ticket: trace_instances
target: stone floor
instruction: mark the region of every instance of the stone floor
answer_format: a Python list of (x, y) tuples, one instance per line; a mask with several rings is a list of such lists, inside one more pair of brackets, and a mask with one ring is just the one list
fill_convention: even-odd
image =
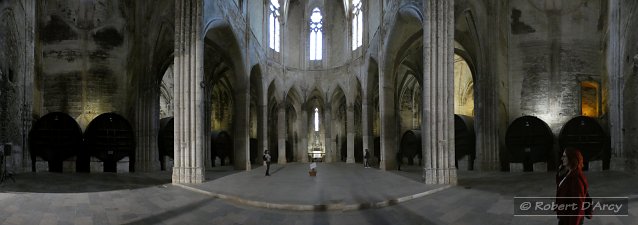
[[(105, 173), (83, 174), (24, 173), (15, 175), (16, 182), (9, 181), (0, 184), (0, 224), (556, 224), (555, 217), (524, 217), (514, 216), (513, 197), (551, 196), (555, 193), (553, 173), (459, 172), (459, 185), (450, 187), (425, 185), (417, 182), (421, 176), (421, 169), (416, 167), (403, 167), (404, 171), (382, 171), (362, 168), (360, 164), (319, 164), (317, 177), (308, 177), (306, 164), (272, 165), (271, 177), (265, 177), (263, 166), (249, 171), (234, 171), (226, 167), (217, 168), (207, 172), (207, 183), (192, 185), (174, 185), (170, 183), (171, 174), (167, 172), (124, 174), (111, 174)], [(586, 172), (590, 185), (590, 193), (594, 196), (617, 196), (630, 197), (629, 216), (604, 217), (600, 216), (587, 220), (584, 224), (638, 224), (638, 176), (620, 172)]]

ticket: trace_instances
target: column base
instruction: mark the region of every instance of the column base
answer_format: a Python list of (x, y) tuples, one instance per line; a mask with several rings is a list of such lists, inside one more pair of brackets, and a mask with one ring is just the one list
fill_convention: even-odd
[(349, 164), (354, 163), (355, 163), (355, 159), (353, 158), (347, 158), (346, 161), (346, 163), (351, 163)]
[(379, 162), (379, 169), (385, 171), (387, 170), (385, 162), (384, 158), (383, 160), (382, 158)]
[(481, 171), (499, 171), (500, 169), (500, 162), (496, 161), (482, 161), (478, 160), (475, 165), (478, 165), (477, 169), (475, 166), (475, 168), (476, 170)]
[(610, 168), (608, 169), (615, 171), (624, 171), (626, 170), (627, 160), (625, 157), (612, 157), (610, 160)]
[(151, 161), (136, 161), (135, 164), (135, 172), (151, 172), (160, 171), (160, 162), (158, 161), (153, 161), (155, 160)]
[(456, 185), (457, 183), (457, 169), (455, 168), (440, 169), (438, 168), (424, 168), (424, 173), (423, 177), (426, 184), (449, 184)]
[[(213, 169), (213, 162), (214, 164), (213, 160), (210, 155), (206, 155), (205, 158), (206, 156), (205, 163), (205, 168), (206, 170), (210, 170)], [(219, 165), (220, 164), (216, 165), (219, 166)], [(168, 158), (167, 156), (166, 158)]]
[(332, 157), (332, 156), (327, 155), (323, 157), (325, 158), (324, 159), (326, 163), (332, 163), (333, 162)]
[(204, 173), (204, 169), (201, 167), (190, 168), (178, 167), (174, 167), (173, 169), (172, 182), (175, 183), (181, 183), (185, 184), (194, 183), (201, 183), (205, 180)]

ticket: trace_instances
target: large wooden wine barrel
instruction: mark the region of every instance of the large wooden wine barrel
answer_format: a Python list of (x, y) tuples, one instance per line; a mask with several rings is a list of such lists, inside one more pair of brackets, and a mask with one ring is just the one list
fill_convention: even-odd
[(414, 164), (414, 157), (418, 155), (418, 158), (422, 159), (422, 153), (421, 130), (407, 130), (403, 135), (401, 139), (400, 150), (402, 157), (407, 157), (409, 166)]
[(134, 133), (130, 124), (124, 117), (114, 113), (105, 113), (100, 115), (90, 122), (84, 134), (85, 144), (91, 155), (101, 160), (104, 164), (104, 172), (117, 172), (117, 162), (125, 157), (129, 157), (129, 171), (134, 171), (134, 155), (135, 146)]
[(517, 163), (523, 163), (524, 171), (533, 171), (533, 163), (542, 162), (548, 162), (548, 161), (552, 155), (553, 141), (554, 136), (550, 128), (545, 122), (538, 118), (533, 116), (523, 116), (514, 120), (509, 126), (506, 132), (505, 140), (507, 149), (509, 153), (510, 162)]
[[(48, 162), (49, 172), (62, 172), (63, 168), (63, 161), (76, 155), (81, 150), (82, 144), (82, 130), (76, 121), (70, 116), (61, 112), (53, 112), (45, 115), (36, 122), (29, 133), (29, 141), (31, 158), (33, 167), (32, 169), (35, 173), (36, 157), (40, 157)], [(81, 169), (76, 166), (76, 169)]]
[(473, 170), (473, 163), (476, 156), (475, 143), (474, 121), (472, 117), (463, 115), (454, 114), (455, 134), (455, 159), (458, 160), (467, 155), (469, 157), (468, 160), (469, 168), (467, 169)]
[(174, 121), (173, 117), (168, 117), (160, 119), (160, 128), (158, 136), (158, 147), (161, 170), (166, 170), (165, 156), (172, 158), (174, 157)]
[(580, 149), (584, 162), (584, 169), (588, 169), (588, 165), (590, 161), (601, 160), (603, 161), (603, 169), (609, 169), (610, 151), (610, 139), (596, 119), (585, 116), (578, 116), (568, 121), (561, 129), (559, 136), (560, 152), (556, 155), (559, 156), (562, 154), (562, 150), (570, 146)]

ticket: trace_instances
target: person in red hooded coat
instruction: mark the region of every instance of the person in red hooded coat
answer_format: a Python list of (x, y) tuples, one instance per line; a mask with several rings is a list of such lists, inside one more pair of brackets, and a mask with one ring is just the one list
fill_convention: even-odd
[(570, 206), (563, 209), (558, 208), (556, 211), (559, 222), (558, 225), (582, 225), (585, 215), (590, 219), (591, 211), (584, 202), (586, 201), (588, 190), (588, 182), (582, 171), (583, 163), (583, 158), (579, 150), (573, 147), (569, 147), (564, 150), (561, 159), (562, 163), (556, 176), (556, 183), (557, 187), (556, 196), (556, 205)]

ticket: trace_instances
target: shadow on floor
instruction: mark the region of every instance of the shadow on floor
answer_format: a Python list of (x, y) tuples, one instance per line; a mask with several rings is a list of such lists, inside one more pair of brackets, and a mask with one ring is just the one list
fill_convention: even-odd
[(3, 182), (0, 186), (0, 192), (22, 192), (45, 193), (75, 193), (94, 192), (141, 188), (171, 183), (171, 176), (170, 172), (163, 171), (151, 173), (124, 173), (120, 174), (112, 173), (52, 173), (48, 172), (28, 173), (14, 174), (15, 181)]
[[(159, 171), (155, 172), (125, 173), (62, 173), (40, 172), (34, 173), (30, 172), (15, 174), (13, 176), (15, 182), (11, 180), (6, 180), (0, 183), (0, 192), (20, 192), (43, 193), (79, 193), (109, 191), (118, 190), (135, 189), (168, 184), (172, 183), (172, 171)], [(239, 172), (238, 170), (234, 170), (232, 166), (225, 166), (221, 167), (215, 167), (206, 171), (205, 176), (207, 181), (216, 179)]]

